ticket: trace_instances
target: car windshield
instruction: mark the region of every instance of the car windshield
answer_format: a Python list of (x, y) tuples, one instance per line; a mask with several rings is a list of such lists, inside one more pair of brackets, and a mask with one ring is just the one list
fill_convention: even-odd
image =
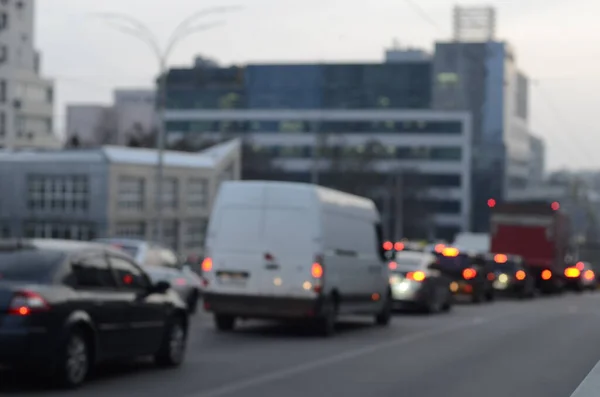
[(49, 282), (52, 276), (65, 257), (65, 253), (58, 251), (29, 249), (31, 250), (17, 250), (0, 252), (0, 281), (13, 281), (22, 282), (45, 283)]

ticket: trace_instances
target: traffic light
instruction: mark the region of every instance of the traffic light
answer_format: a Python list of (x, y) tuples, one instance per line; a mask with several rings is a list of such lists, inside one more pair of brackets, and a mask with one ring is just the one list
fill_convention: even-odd
[(556, 201), (552, 202), (551, 206), (552, 210), (557, 211), (560, 209), (560, 203)]
[(494, 208), (496, 205), (496, 200), (492, 198), (490, 198), (489, 200), (488, 198), (487, 204), (489, 208)]

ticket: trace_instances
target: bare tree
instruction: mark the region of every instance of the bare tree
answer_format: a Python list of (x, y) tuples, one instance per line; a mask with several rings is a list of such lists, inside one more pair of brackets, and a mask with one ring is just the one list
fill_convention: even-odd
[(81, 145), (79, 137), (80, 136), (76, 133), (69, 138), (66, 144), (66, 147), (69, 148), (79, 148)]
[(131, 147), (154, 148), (156, 147), (158, 130), (154, 128), (147, 130), (140, 122), (136, 122), (126, 134), (127, 146)]
[(111, 108), (108, 108), (103, 110), (100, 117), (97, 121), (94, 127), (94, 135), (96, 143), (99, 145), (116, 144), (117, 142), (118, 129), (117, 116), (115, 110)]

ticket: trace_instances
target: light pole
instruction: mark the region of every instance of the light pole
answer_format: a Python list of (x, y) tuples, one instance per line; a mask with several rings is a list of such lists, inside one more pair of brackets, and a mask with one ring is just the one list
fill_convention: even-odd
[(126, 14), (114, 13), (102, 13), (93, 15), (104, 20), (113, 28), (123, 33), (136, 38), (148, 46), (156, 57), (158, 63), (159, 73), (158, 89), (156, 101), (156, 111), (158, 120), (157, 141), (158, 156), (156, 182), (156, 229), (158, 242), (163, 243), (164, 234), (163, 217), (163, 192), (165, 135), (164, 114), (166, 106), (166, 76), (169, 57), (177, 44), (192, 34), (197, 32), (206, 30), (222, 24), (222, 21), (208, 24), (197, 24), (198, 20), (207, 15), (225, 13), (240, 9), (239, 5), (208, 8), (192, 14), (181, 21), (172, 33), (163, 50), (154, 34), (146, 25), (135, 18)]

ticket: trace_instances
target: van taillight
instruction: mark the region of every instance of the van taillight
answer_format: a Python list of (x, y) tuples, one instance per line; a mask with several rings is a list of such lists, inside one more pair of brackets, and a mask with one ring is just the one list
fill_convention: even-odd
[(25, 316), (29, 315), (32, 313), (49, 310), (50, 307), (44, 298), (39, 294), (29, 291), (19, 291), (14, 296), (9, 306), (8, 313), (12, 315)]
[(213, 266), (212, 259), (208, 257), (204, 259), (201, 265), (201, 268), (203, 272), (208, 272), (212, 270)]

